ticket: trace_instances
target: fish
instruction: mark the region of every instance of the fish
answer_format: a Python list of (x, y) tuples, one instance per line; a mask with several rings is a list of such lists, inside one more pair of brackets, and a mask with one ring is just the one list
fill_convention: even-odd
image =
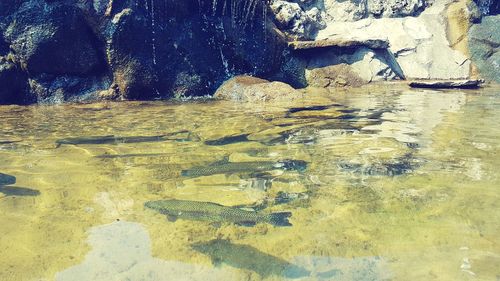
[(248, 245), (239, 244), (235, 244), (223, 239), (217, 239), (206, 242), (195, 243), (191, 246), (194, 250), (208, 256), (211, 260), (214, 266), (225, 264), (236, 268), (248, 270), (255, 272), (263, 278), (267, 278), (273, 276), (294, 279), (302, 278), (310, 276), (311, 272), (304, 268), (289, 262), (285, 260), (260, 251)]
[(330, 131), (335, 130), (339, 132), (339, 135), (350, 135), (355, 133), (359, 131), (359, 129), (348, 123), (328, 123), (318, 126), (310, 125), (296, 128), (280, 132), (277, 136), (273, 136), (268, 139), (264, 139), (260, 140), (261, 143), (267, 146), (290, 144), (303, 144), (310, 145), (316, 143), (319, 133), (324, 130), (328, 130)]
[(146, 158), (151, 157), (155, 157), (170, 156), (173, 154), (163, 153), (156, 153), (142, 154), (138, 153), (140, 154), (105, 154), (94, 156), (94, 158), (103, 159), (109, 159), (128, 158), (139, 158), (144, 157)]
[(293, 160), (287, 159), (274, 162), (270, 161), (242, 162), (236, 162), (220, 161), (207, 166), (194, 167), (190, 169), (181, 171), (181, 175), (185, 177), (193, 177), (208, 176), (218, 174), (250, 173), (261, 172), (273, 170), (285, 170), (287, 171), (294, 170), (302, 172), (307, 168), (307, 162), (300, 160)]
[(338, 167), (345, 171), (355, 172), (354, 173), (372, 176), (398, 176), (412, 173), (416, 169), (420, 166), (419, 160), (414, 158), (410, 153), (391, 162), (381, 162), (366, 164), (343, 162), (337, 163)]
[(225, 206), (210, 202), (191, 201), (171, 199), (167, 200), (149, 201), (144, 204), (145, 207), (156, 211), (167, 216), (170, 221), (174, 221), (179, 218), (184, 219), (203, 221), (209, 221), (215, 223), (229, 222), (245, 226), (253, 226), (259, 223), (268, 223), (275, 226), (292, 226), (288, 219), (292, 216), (292, 212), (265, 213), (261, 213), (254, 211), (245, 210), (238, 208)]
[(290, 108), (288, 111), (288, 115), (291, 114), (306, 111), (322, 111), (335, 107), (341, 107), (344, 105), (336, 104), (331, 104), (329, 105), (314, 106), (302, 107)]
[(0, 140), (0, 145), (6, 144), (10, 144), (22, 142), (19, 140)]
[(23, 187), (7, 186), (0, 186), (0, 193), (2, 193), (6, 195), (7, 196), (36, 196), (40, 195), (40, 191), (33, 189)]
[(231, 144), (244, 142), (248, 142), (249, 140), (248, 138), (249, 134), (243, 134), (239, 135), (233, 136), (228, 136), (218, 139), (212, 140), (208, 140), (204, 142), (206, 145), (213, 146), (222, 146)]
[(0, 174), (0, 186), (7, 185), (11, 185), (16, 183), (16, 177), (9, 175), (1, 173)]
[[(104, 136), (91, 136), (87, 137), (65, 138), (56, 140), (56, 149), (62, 145), (70, 145), (93, 144), (107, 144), (130, 143), (155, 142), (160, 142), (170, 140), (183, 141), (196, 140), (200, 139), (188, 131), (180, 131), (178, 132), (161, 135), (151, 136), (130, 136), (126, 137), (110, 135)], [(183, 137), (174, 137), (181, 134), (187, 134)]]

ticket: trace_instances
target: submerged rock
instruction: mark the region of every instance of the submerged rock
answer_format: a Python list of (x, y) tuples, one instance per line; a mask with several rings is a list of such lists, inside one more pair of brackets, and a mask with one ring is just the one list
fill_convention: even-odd
[(220, 99), (237, 101), (248, 102), (262, 102), (278, 100), (291, 100), (302, 97), (302, 93), (296, 90), (286, 83), (280, 82), (271, 82), (267, 80), (249, 76), (238, 76), (225, 82), (215, 93), (214, 97)]

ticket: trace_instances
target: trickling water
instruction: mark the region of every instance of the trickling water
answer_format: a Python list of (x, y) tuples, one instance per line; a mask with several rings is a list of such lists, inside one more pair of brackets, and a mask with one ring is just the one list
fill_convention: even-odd
[[(229, 69), (229, 63), (226, 57), (223, 52), (223, 46), (219, 46), (219, 49), (222, 63), (224, 67), (225, 75), (226, 78), (230, 78), (231, 77), (231, 73)], [(216, 26), (216, 28), (223, 36), (224, 41), (228, 40), (225, 32), (224, 25), (222, 21), (220, 21)]]
[(157, 64), (156, 57), (156, 40), (155, 21), (155, 4), (154, 0), (151, 0), (151, 21), (152, 39), (152, 50), (153, 64), (155, 65)]
[(212, 11), (214, 16), (216, 15), (218, 2), (217, 0), (213, 0)]

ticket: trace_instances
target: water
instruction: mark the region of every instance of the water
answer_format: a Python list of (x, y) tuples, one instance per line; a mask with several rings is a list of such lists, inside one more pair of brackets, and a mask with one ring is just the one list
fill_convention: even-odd
[[(500, 280), (500, 181), (498, 175), (500, 164), (500, 89), (491, 88), (475, 91), (421, 91), (402, 89), (386, 90), (374, 88), (329, 95), (316, 94), (290, 104), (250, 105), (216, 101), (195, 101), (184, 103), (143, 102), (103, 103), (88, 105), (33, 106), (0, 106), (0, 173), (16, 176), (17, 183), (0, 187), (0, 280)], [(178, 220), (173, 222), (143, 206), (146, 201), (170, 198), (218, 203), (227, 206), (251, 206), (266, 212), (292, 212), (291, 227), (274, 227), (266, 223), (248, 227), (227, 223), (215, 224), (205, 221)], [(216, 163), (271, 162), (285, 159), (307, 161), (307, 170), (274, 170), (263, 173), (241, 172), (185, 178), (180, 171)], [(113, 135), (123, 137), (172, 134), (176, 136), (164, 141), (68, 145), (56, 145), (57, 139)]]

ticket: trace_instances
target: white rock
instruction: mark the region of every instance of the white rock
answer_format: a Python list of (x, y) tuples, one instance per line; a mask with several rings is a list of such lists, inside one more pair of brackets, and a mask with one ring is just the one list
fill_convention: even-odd
[[(327, 22), (327, 27), (319, 32), (316, 40), (332, 39), (341, 37), (348, 38), (367, 39), (386, 38), (390, 43), (390, 50), (406, 78), (437, 79), (462, 79), (470, 77), (470, 62), (465, 56), (451, 48), (446, 35), (446, 23), (442, 15), (448, 4), (453, 0), (436, 0), (434, 4), (417, 17), (394, 18), (364, 19), (354, 22)], [(368, 72), (362, 69), (360, 75), (364, 75)], [(399, 1), (387, 1), (393, 4)], [(418, 1), (412, 1), (416, 6)]]

